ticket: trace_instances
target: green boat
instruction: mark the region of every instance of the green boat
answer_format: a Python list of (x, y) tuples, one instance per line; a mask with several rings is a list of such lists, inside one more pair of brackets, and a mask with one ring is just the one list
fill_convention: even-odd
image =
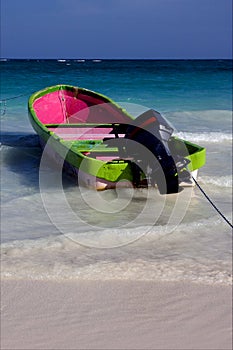
[(32, 126), (39, 136), (41, 145), (52, 158), (63, 163), (64, 168), (78, 178), (79, 184), (99, 190), (109, 189), (117, 186), (128, 187), (156, 186), (161, 194), (177, 193), (185, 186), (193, 186), (199, 168), (205, 164), (205, 149), (202, 147), (172, 135), (173, 130), (169, 123), (157, 111), (149, 110), (135, 118), (119, 105), (109, 98), (99, 93), (83, 88), (66, 85), (55, 85), (34, 93), (29, 99), (28, 104), (29, 116)]

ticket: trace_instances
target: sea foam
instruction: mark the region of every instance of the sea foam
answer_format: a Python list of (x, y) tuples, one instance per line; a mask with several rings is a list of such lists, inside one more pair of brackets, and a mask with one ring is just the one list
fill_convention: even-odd
[(226, 176), (213, 177), (209, 176), (200, 176), (199, 179), (200, 182), (206, 184), (210, 184), (216, 186), (227, 188), (232, 188), (232, 176), (230, 175)]
[[(222, 223), (219, 217), (188, 223), (182, 223), (173, 234), (167, 234), (166, 226), (152, 227), (146, 236), (133, 244), (116, 249), (91, 249), (78, 244), (65, 236), (50, 237), (33, 240), (15, 241), (2, 244), (2, 278), (45, 280), (96, 280), (173, 281), (189, 281), (213, 284), (231, 284), (231, 258), (222, 260), (219, 254), (215, 255), (215, 250), (210, 254), (207, 248), (203, 250), (207, 234), (203, 235), (199, 232), (206, 232), (211, 235), (215, 227), (221, 227)], [(98, 236), (103, 235), (103, 239), (110, 240), (114, 234), (125, 235), (134, 235), (134, 230), (128, 230), (124, 232), (107, 229), (103, 233), (99, 232)], [(199, 244), (198, 240), (202, 246), (198, 254), (194, 253), (196, 249), (194, 246)], [(218, 251), (225, 248), (221, 246), (221, 242), (216, 239), (216, 248), (218, 245)], [(97, 231), (83, 234), (87, 235), (97, 235)], [(169, 253), (172, 246), (173, 254)], [(143, 226), (137, 230), (144, 230)]]
[(182, 139), (195, 142), (210, 143), (221, 143), (226, 142), (230, 143), (232, 140), (232, 134), (228, 133), (214, 132), (204, 132), (200, 133), (184, 132), (178, 132), (174, 135)]

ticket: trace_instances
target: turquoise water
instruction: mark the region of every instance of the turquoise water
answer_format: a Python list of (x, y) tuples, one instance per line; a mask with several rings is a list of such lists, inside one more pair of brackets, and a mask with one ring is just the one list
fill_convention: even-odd
[(32, 93), (47, 86), (63, 83), (87, 88), (106, 95), (122, 105), (136, 117), (143, 110), (153, 108), (162, 113), (173, 125), (177, 134), (207, 148), (207, 164), (199, 171), (199, 182), (227, 218), (231, 221), (232, 155), (231, 135), (232, 121), (232, 61), (228, 60), (121, 61), (111, 60), (97, 62), (72, 60), (59, 61), (27, 60), (19, 61), (9, 60), (0, 62), (1, 68), (1, 136), (2, 256), (3, 277), (55, 279), (114, 279), (191, 280), (208, 283), (230, 283), (231, 265), (231, 229), (210, 205), (197, 188), (184, 190), (182, 194), (164, 199), (154, 190), (127, 190), (109, 191), (99, 194), (80, 188), (66, 176), (63, 180), (63, 192), (57, 186), (58, 170), (51, 163), (43, 172), (50, 181), (50, 186), (42, 190), (39, 182), (41, 171), (40, 163), (42, 155), (37, 138), (27, 118), (27, 100)]

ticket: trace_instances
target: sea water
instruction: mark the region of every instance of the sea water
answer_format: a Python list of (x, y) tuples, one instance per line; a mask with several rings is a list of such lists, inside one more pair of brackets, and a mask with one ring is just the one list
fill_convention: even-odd
[(60, 84), (69, 84), (90, 89), (106, 95), (120, 104), (136, 117), (145, 110), (152, 108), (160, 112), (173, 125), (176, 135), (206, 147), (206, 164), (199, 172), (198, 182), (226, 218), (231, 222), (232, 202), (232, 134), (232, 62), (228, 60), (130, 60), (5, 60), (0, 62), (1, 66), (1, 230), (2, 276), (6, 278), (17, 278), (71, 280), (85, 279), (112, 280), (118, 279), (175, 281), (184, 280), (207, 283), (231, 284), (232, 233), (229, 226), (197, 188), (187, 188), (177, 195), (161, 196), (156, 189), (120, 189), (99, 192), (79, 187), (74, 180), (61, 174), (61, 169), (44, 157), (39, 145), (38, 138), (31, 126), (27, 114), (27, 101), (31, 94), (45, 87)]

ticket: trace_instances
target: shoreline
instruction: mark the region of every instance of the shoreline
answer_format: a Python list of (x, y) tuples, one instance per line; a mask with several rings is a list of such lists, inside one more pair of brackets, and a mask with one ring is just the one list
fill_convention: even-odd
[(188, 282), (114, 281), (89, 281), (85, 280), (57, 282), (53, 281), (13, 280), (2, 278), (1, 283), (1, 332), (2, 336), (1, 349), (119, 349), (231, 349), (232, 341), (232, 291), (231, 286), (223, 285), (211, 285)]

